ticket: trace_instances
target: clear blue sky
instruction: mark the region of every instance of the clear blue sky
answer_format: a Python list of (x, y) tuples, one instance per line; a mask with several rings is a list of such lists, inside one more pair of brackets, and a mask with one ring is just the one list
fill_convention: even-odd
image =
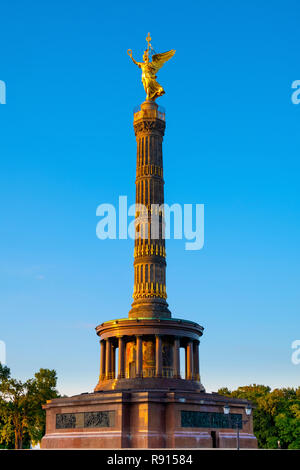
[(125, 52), (130, 47), (136, 59), (141, 59), (147, 33), (151, 32), (153, 46), (158, 52), (176, 48), (176, 55), (161, 71), (159, 78), (167, 93), (158, 102), (167, 109), (167, 127), (164, 145), (164, 159), (167, 203), (205, 203), (205, 247), (199, 252), (184, 251), (184, 241), (168, 241), (167, 298), (174, 316), (194, 320), (206, 327), (200, 351), (202, 379), (207, 390), (256, 383), (278, 386), (299, 386), (300, 367), (291, 363), (291, 342), (300, 338), (299, 303), (300, 230), (299, 153), (300, 107), (291, 103), (291, 83), (300, 78), (299, 45), (299, 1), (287, 1), (113, 2), (56, 0), (7, 2), (1, 6), (0, 54), (0, 78), (7, 84), (7, 105), (0, 105), (0, 190), (1, 212), (0, 243), (0, 339), (7, 343), (7, 362), (16, 377), (28, 378), (41, 367), (55, 368), (58, 374), (60, 392), (70, 394), (91, 391), (97, 382), (99, 369), (99, 343), (93, 327), (106, 320), (127, 316), (130, 307), (133, 282), (133, 244), (131, 240), (101, 241), (96, 238), (96, 207), (103, 202), (116, 203), (119, 195), (126, 195), (134, 202), (136, 145), (132, 125), (132, 108), (145, 99), (139, 72)]

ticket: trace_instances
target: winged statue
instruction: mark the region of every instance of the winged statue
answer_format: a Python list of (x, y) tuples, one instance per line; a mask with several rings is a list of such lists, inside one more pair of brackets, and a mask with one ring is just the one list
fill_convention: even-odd
[[(176, 51), (172, 49), (172, 50), (162, 53), (155, 53), (150, 42), (151, 40), (150, 33), (148, 33), (148, 37), (146, 39), (148, 43), (148, 48), (144, 51), (143, 58), (144, 62), (139, 62), (134, 59), (132, 55), (132, 50), (128, 49), (127, 53), (131, 58), (134, 63), (142, 70), (142, 82), (147, 96), (145, 100), (151, 101), (155, 101), (155, 99), (165, 94), (163, 87), (157, 82), (157, 78), (156, 74), (161, 67), (172, 57), (173, 57)], [(150, 54), (152, 60), (150, 62)]]

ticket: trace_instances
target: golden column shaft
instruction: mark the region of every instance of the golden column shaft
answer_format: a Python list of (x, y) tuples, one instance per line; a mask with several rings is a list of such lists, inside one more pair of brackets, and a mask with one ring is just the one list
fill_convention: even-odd
[(192, 380), (193, 378), (193, 368), (194, 370), (193, 363), (193, 343), (191, 339), (187, 344), (186, 349), (186, 366), (187, 364), (186, 371), (186, 379), (188, 380)]
[(143, 339), (141, 335), (137, 335), (136, 338), (136, 345), (137, 363), (137, 367), (136, 371), (137, 377), (142, 377), (143, 373), (143, 344), (142, 339)]
[(125, 356), (124, 352), (125, 348), (124, 347), (124, 339), (122, 336), (118, 338), (118, 346), (119, 350), (118, 361), (118, 378), (124, 378), (125, 376)]
[(101, 340), (100, 343), (100, 380), (104, 380), (105, 376), (105, 358), (106, 342), (103, 340)]
[(162, 340), (160, 335), (156, 335), (156, 377), (162, 377)]

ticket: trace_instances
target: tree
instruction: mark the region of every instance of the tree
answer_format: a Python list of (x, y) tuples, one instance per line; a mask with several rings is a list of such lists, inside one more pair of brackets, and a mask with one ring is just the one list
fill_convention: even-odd
[(227, 388), (222, 388), (217, 392), (223, 395), (238, 398), (247, 399), (253, 403), (255, 407), (253, 411), (253, 423), (254, 433), (257, 438), (259, 448), (277, 448), (279, 440), (281, 448), (300, 449), (300, 387), (296, 389), (290, 388), (274, 389), (273, 391), (267, 386), (254, 384), (254, 385), (239, 387), (237, 390), (231, 391)]
[(2, 366), (1, 362), (0, 365), (0, 381), (2, 381), (8, 379), (10, 376), (10, 369), (6, 366)]
[(0, 414), (1, 418), (0, 425), (0, 443), (5, 443), (8, 447), (13, 440), (15, 449), (23, 449), (23, 444), (24, 436), (28, 435), (32, 441), (39, 441), (43, 436), (45, 429), (45, 412), (41, 406), (48, 400), (59, 396), (55, 388), (57, 379), (55, 370), (43, 369), (36, 373), (34, 379), (30, 379), (24, 382), (11, 378), (10, 369), (0, 364)]

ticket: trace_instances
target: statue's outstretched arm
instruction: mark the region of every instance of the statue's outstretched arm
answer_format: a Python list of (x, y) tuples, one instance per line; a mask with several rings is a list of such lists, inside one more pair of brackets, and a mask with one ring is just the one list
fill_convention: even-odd
[(130, 49), (129, 48), (127, 52), (128, 54), (131, 58), (134, 63), (140, 68), (141, 68), (141, 67), (140, 63), (135, 60), (132, 55), (132, 50)]

